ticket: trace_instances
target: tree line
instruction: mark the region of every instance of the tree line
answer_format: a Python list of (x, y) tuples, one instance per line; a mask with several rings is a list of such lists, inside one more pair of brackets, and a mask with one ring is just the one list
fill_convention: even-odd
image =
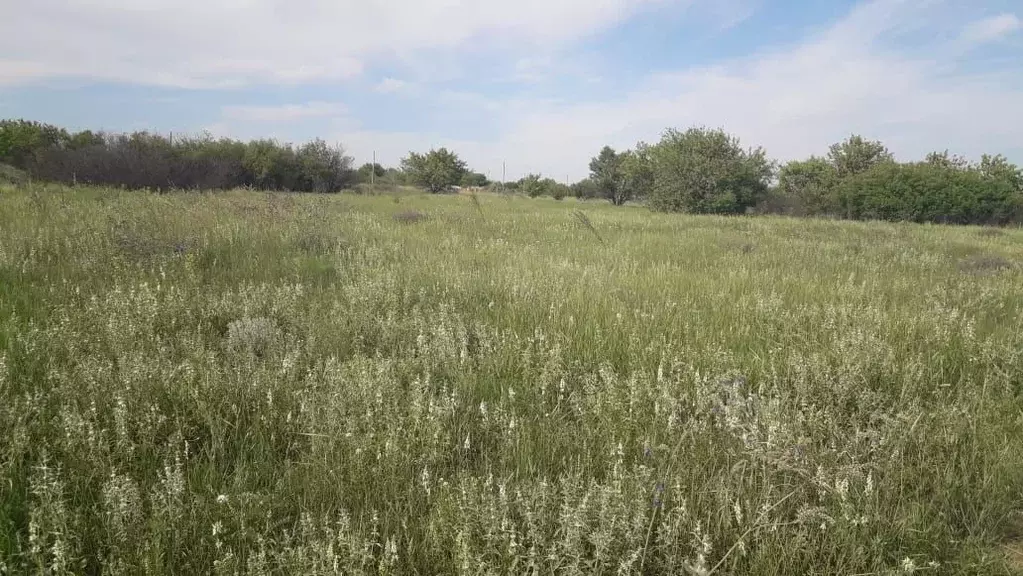
[(164, 190), (170, 188), (221, 189), (239, 187), (280, 190), (335, 192), (373, 181), (386, 185), (413, 185), (437, 194), (458, 187), (499, 186), (503, 190), (535, 197), (605, 199), (616, 205), (640, 201), (656, 211), (710, 214), (766, 213), (860, 219), (967, 224), (1023, 224), (1023, 170), (1000, 155), (983, 155), (978, 163), (937, 150), (918, 161), (899, 163), (882, 143), (854, 135), (829, 147), (827, 154), (781, 164), (769, 159), (763, 147), (746, 147), (724, 130), (701, 127), (665, 130), (657, 143), (638, 142), (633, 149), (618, 151), (606, 145), (590, 160), (588, 177), (569, 185), (533, 172), (514, 182), (495, 183), (469, 167), (456, 153), (443, 147), (423, 153), (410, 152), (395, 169), (368, 163), (357, 168), (341, 146), (318, 140), (299, 146), (268, 140), (241, 141), (205, 136), (174, 139), (146, 132), (112, 135), (86, 131), (74, 133), (49, 125), (21, 120), (0, 121), (0, 164), (8, 164), (42, 180)]
[(224, 189), (248, 187), (270, 190), (288, 190), (314, 192), (336, 192), (354, 185), (357, 178), (352, 159), (340, 145), (328, 145), (324, 140), (315, 140), (299, 146), (268, 139), (245, 142), (225, 138), (215, 139), (208, 135), (175, 138), (143, 131), (127, 134), (106, 134), (87, 130), (75, 133), (54, 126), (23, 120), (0, 120), (0, 164), (7, 164), (23, 171), (33, 178), (69, 184), (77, 183), (152, 190), (183, 189)]
[(1023, 171), (1001, 155), (983, 155), (978, 163), (944, 152), (932, 152), (918, 162), (897, 162), (884, 144), (855, 135), (829, 147), (827, 155), (781, 164), (769, 160), (763, 148), (742, 148), (738, 139), (719, 129), (693, 128), (683, 131), (668, 129), (657, 144), (638, 143), (635, 149), (619, 153), (607, 146), (591, 161), (590, 190), (618, 205), (639, 198), (658, 211), (725, 214), (766, 213), (858, 219), (966, 224), (1006, 224), (1023, 222)]

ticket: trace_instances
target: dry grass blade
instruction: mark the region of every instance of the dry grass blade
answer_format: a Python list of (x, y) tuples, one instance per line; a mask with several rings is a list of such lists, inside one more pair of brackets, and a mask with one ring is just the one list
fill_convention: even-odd
[(473, 204), (480, 215), (482, 220), (486, 222), (487, 220), (483, 212), (481, 203), (476, 193), (477, 192), (471, 192), (470, 197)]
[(602, 245), (606, 245), (606, 243), (599, 233), (594, 225), (587, 215), (580, 210), (574, 210), (573, 215), (580, 224), (589, 229)]

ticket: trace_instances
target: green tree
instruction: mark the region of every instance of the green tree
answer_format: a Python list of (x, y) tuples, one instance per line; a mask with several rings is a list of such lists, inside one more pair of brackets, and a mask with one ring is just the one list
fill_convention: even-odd
[(298, 163), (300, 167), (302, 184), (297, 188), (315, 192), (338, 192), (352, 183), (355, 174), (352, 168), (354, 159), (345, 155), (344, 149), (339, 145), (331, 146), (321, 139), (316, 139), (301, 146), (296, 153)]
[(850, 175), (861, 173), (882, 162), (889, 162), (893, 160), (891, 153), (881, 142), (868, 140), (858, 135), (853, 135), (844, 141), (832, 145), (829, 150), (828, 159), (836, 169), (838, 176), (843, 178)]
[(922, 162), (906, 164), (884, 162), (842, 180), (837, 189), (837, 196), (846, 218), (961, 224), (1002, 224), (1017, 221), (1023, 216), (1023, 196), (1007, 179), (986, 177), (980, 170), (964, 170)]
[(977, 166), (978, 171), (987, 178), (1004, 181), (1021, 193), (1023, 193), (1023, 171), (1016, 165), (1011, 163), (1003, 156), (999, 154), (994, 156), (984, 154), (980, 162)]
[(625, 155), (617, 153), (611, 146), (604, 146), (596, 157), (591, 160), (589, 166), (591, 174), (591, 178), (596, 184), (601, 196), (608, 199), (612, 204), (617, 206), (622, 205), (629, 200), (631, 191), (627, 185), (627, 178), (624, 167)]
[(2, 120), (0, 124), (0, 163), (5, 163), (26, 170), (31, 170), (33, 164), (47, 151), (64, 148), (70, 140), (70, 136), (66, 130), (47, 124), (24, 120)]
[(598, 185), (594, 179), (590, 178), (586, 178), (574, 183), (570, 186), (571, 194), (579, 199), (588, 199), (597, 198), (600, 194), (600, 190)]
[(554, 199), (559, 201), (563, 199), (571, 194), (571, 190), (568, 185), (562, 183), (554, 182), (549, 189), (551, 195)]
[(523, 193), (532, 198), (538, 197), (546, 193), (547, 181), (538, 174), (529, 174), (519, 180), (517, 188)]
[(481, 187), (486, 186), (489, 182), (485, 174), (474, 172), (466, 172), (461, 179), (461, 186), (466, 187)]
[(650, 146), (640, 141), (635, 149), (621, 154), (622, 160), (621, 168), (624, 176), (624, 194), (628, 199), (641, 198), (649, 194), (653, 186), (654, 180), (654, 174), (650, 154)]
[(958, 155), (950, 155), (948, 150), (940, 152), (930, 152), (925, 158), (925, 162), (932, 165), (945, 168), (961, 170), (971, 169), (972, 165), (968, 160)]
[(753, 206), (766, 195), (775, 167), (767, 158), (763, 148), (742, 149), (739, 140), (720, 129), (691, 128), (683, 132), (673, 129), (666, 130), (660, 141), (648, 150), (654, 178), (649, 204), (654, 210), (670, 212), (711, 213), (730, 214), (741, 213)]
[(835, 209), (834, 189), (838, 182), (838, 174), (834, 166), (824, 158), (812, 156), (806, 161), (792, 161), (784, 165), (779, 171), (778, 190), (783, 198), (791, 201), (795, 213), (804, 215), (828, 213)]
[(364, 163), (357, 171), (356, 177), (358, 182), (363, 183), (369, 183), (371, 180), (371, 176), (376, 179), (379, 179), (384, 177), (387, 171), (383, 166), (377, 163)]
[(442, 192), (458, 184), (467, 171), (466, 163), (459, 158), (456, 154), (443, 147), (439, 149), (434, 149), (425, 154), (412, 152), (401, 161), (402, 168), (406, 173), (413, 184), (426, 188), (429, 192), (434, 193)]

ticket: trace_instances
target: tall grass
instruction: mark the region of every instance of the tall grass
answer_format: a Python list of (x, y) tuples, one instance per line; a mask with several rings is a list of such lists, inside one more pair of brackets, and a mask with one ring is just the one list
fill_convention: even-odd
[[(389, 197), (276, 195), (251, 193), (143, 195), (105, 189), (32, 188), (0, 195), (0, 573), (80, 574), (1019, 574), (1006, 550), (1023, 534), (1023, 233), (983, 234), (979, 229), (784, 219), (662, 216), (640, 209), (591, 206), (581, 221), (569, 201), (409, 195), (398, 209)], [(430, 214), (411, 223), (394, 219), (398, 210)]]

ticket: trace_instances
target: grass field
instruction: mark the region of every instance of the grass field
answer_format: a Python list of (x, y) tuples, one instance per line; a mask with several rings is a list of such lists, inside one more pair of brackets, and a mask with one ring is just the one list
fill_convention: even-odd
[(1023, 231), (787, 219), (659, 216), (642, 208), (493, 196), (322, 196), (249, 193), (150, 195), (100, 189), (0, 190), (0, 574), (671, 574), (716, 575), (1021, 574), (1023, 525)]

